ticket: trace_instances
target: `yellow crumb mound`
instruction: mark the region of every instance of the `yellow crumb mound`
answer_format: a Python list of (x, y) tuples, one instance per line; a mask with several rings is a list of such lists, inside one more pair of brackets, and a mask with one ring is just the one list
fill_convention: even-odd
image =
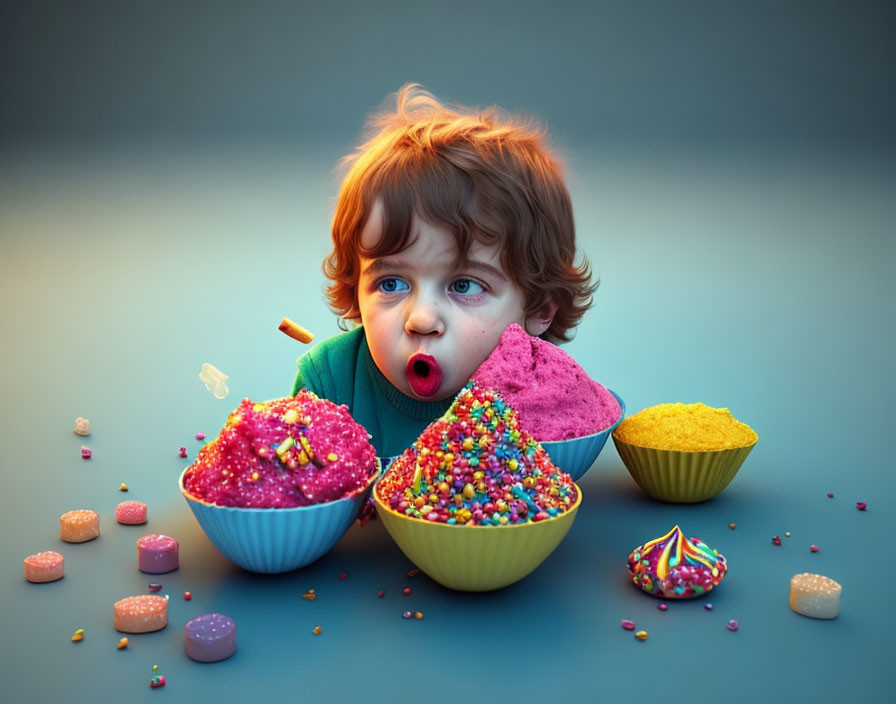
[(714, 408), (701, 403), (689, 404), (669, 403), (650, 407), (622, 421), (613, 434), (617, 439), (632, 445), (666, 450), (687, 451), (710, 451), (751, 446), (758, 440), (757, 434), (747, 425), (736, 420), (727, 408)]

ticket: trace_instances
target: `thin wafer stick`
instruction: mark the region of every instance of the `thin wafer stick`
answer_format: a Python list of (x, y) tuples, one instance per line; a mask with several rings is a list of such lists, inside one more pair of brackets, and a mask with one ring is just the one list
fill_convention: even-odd
[(297, 340), (302, 343), (307, 344), (313, 341), (314, 337), (313, 333), (291, 320), (283, 317), (278, 329), (290, 337)]

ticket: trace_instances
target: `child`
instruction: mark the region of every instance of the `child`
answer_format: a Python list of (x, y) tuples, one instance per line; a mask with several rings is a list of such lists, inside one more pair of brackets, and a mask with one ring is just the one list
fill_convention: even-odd
[(371, 138), (341, 161), (349, 169), (341, 187), (332, 227), (333, 250), (324, 261), (329, 304), (336, 314), (358, 326), (323, 342), (300, 358), (293, 393), (304, 387), (334, 402), (347, 405), (354, 418), (367, 429), (379, 456), (401, 455), (427, 425), (449, 408), (453, 398), (496, 346), (505, 327), (516, 322), (532, 335), (565, 342), (591, 303), (590, 269), (586, 261), (576, 266), (575, 232), (571, 203), (560, 168), (542, 143), (544, 130), (505, 116), (496, 107), (477, 114), (465, 108), (447, 109), (417, 84), (406, 84), (398, 93), (396, 111), (375, 115), (370, 122)]

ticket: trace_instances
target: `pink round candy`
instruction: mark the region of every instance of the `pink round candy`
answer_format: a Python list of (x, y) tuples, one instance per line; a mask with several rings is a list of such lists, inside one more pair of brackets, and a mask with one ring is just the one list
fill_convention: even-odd
[(152, 574), (163, 574), (179, 568), (179, 546), (178, 541), (171, 537), (159, 534), (149, 534), (137, 540), (138, 554), (138, 567), (141, 572)]
[(116, 520), (121, 524), (132, 525), (136, 525), (146, 523), (147, 519), (147, 505), (137, 501), (129, 500), (120, 503), (116, 508), (115, 513)]

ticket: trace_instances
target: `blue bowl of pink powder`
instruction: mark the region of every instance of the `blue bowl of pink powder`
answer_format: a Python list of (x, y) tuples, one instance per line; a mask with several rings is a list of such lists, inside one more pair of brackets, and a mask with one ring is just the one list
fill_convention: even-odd
[(620, 408), (620, 415), (614, 424), (599, 432), (572, 439), (556, 441), (544, 441), (540, 442), (547, 452), (552, 462), (563, 471), (569, 474), (574, 481), (580, 479), (594, 463), (605, 445), (607, 440), (625, 416), (625, 405), (621, 397), (610, 389), (606, 389), (611, 393), (618, 403)]
[(227, 559), (245, 570), (258, 573), (279, 573), (288, 572), (311, 564), (331, 550), (351, 527), (369, 496), (371, 487), (380, 474), (379, 468), (371, 476), (365, 488), (354, 496), (312, 505), (287, 508), (247, 508), (215, 505), (193, 496), (183, 487), (186, 468), (179, 479), (179, 487), (200, 526), (215, 548)]

